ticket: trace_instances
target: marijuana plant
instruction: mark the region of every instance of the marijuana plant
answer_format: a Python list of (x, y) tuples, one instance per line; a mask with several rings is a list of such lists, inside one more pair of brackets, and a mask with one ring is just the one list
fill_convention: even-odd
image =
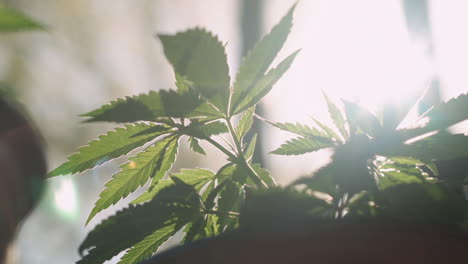
[[(255, 105), (264, 97), (283, 74), (287, 71), (299, 51), (293, 53), (282, 61), (274, 68), (268, 69), (285, 42), (292, 25), (294, 6), (279, 23), (246, 56), (232, 85), (223, 42), (205, 29), (195, 28), (172, 35), (157, 35), (163, 45), (165, 55), (174, 69), (177, 90), (161, 90), (119, 99), (83, 115), (90, 122), (106, 121), (125, 124), (91, 142), (69, 157), (68, 161), (49, 173), (50, 177), (69, 174), (77, 174), (124, 155), (137, 148), (150, 144), (145, 149), (129, 159), (106, 185), (89, 216), (87, 223), (98, 213), (116, 203), (141, 187), (146, 186), (146, 191), (126, 208), (98, 224), (81, 245), (80, 252), (88, 252), (78, 263), (101, 263), (126, 250), (119, 263), (137, 263), (151, 256), (160, 246), (177, 232), (183, 230), (185, 242), (216, 235), (234, 228), (238, 225), (239, 208), (243, 202), (247, 188), (266, 188), (277, 185), (268, 171), (251, 161), (255, 144), (255, 137), (249, 143), (242, 140), (252, 125)], [(176, 158), (181, 138), (187, 138), (193, 151), (202, 154), (206, 154), (199, 141), (207, 141), (227, 156), (228, 162), (216, 172), (204, 169), (183, 169), (179, 172), (167, 175)], [(215, 136), (226, 132), (231, 138), (230, 142), (220, 143)], [(235, 116), (241, 116), (237, 124), (233, 122)]]
[[(93, 141), (69, 157), (68, 161), (49, 173), (49, 177), (81, 173), (146, 145), (145, 149), (129, 159), (106, 185), (89, 216), (87, 222), (103, 210), (115, 204), (143, 186), (147, 190), (126, 208), (101, 222), (88, 235), (80, 247), (80, 253), (87, 252), (78, 263), (101, 263), (125, 251), (119, 263), (137, 263), (152, 256), (165, 241), (181, 230), (184, 243), (217, 235), (243, 225), (260, 226), (284, 215), (305, 215), (332, 221), (345, 218), (380, 217), (461, 225), (467, 218), (468, 206), (461, 190), (465, 175), (453, 175), (444, 178), (439, 170), (441, 162), (468, 155), (468, 138), (464, 135), (454, 135), (444, 132), (446, 128), (468, 118), (468, 95), (464, 95), (432, 108), (418, 119), (426, 123), (411, 128), (402, 126), (402, 121), (417, 100), (411, 97), (398, 107), (387, 106), (378, 116), (355, 103), (344, 101), (344, 111), (325, 95), (329, 112), (336, 129), (315, 120), (316, 126), (266, 121), (278, 128), (294, 133), (299, 136), (286, 142), (271, 153), (282, 155), (298, 155), (326, 148), (335, 149), (332, 161), (312, 176), (303, 177), (284, 189), (279, 189), (267, 170), (251, 161), (256, 142), (255, 137), (249, 142), (243, 139), (253, 123), (255, 106), (289, 68), (298, 52), (293, 53), (270, 70), (270, 65), (285, 42), (292, 25), (293, 6), (282, 19), (250, 52), (243, 61), (231, 85), (224, 45), (211, 33), (199, 27), (172, 35), (158, 35), (168, 60), (174, 68), (177, 90), (161, 90), (119, 99), (83, 115), (90, 122), (106, 121), (125, 124)], [(206, 141), (226, 155), (228, 162), (215, 172), (205, 169), (183, 169), (176, 173), (168, 173), (176, 158), (181, 138), (187, 138), (191, 149), (197, 153), (206, 155), (199, 141)], [(222, 143), (218, 142), (220, 134), (227, 134), (231, 140)]]

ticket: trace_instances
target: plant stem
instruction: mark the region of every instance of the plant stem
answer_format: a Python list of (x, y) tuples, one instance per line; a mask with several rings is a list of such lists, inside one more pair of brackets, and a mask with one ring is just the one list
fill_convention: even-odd
[(223, 146), (211, 138), (209, 137), (205, 137), (207, 138), (203, 138), (217, 148), (229, 157), (234, 163), (237, 159), (238, 158)]
[(243, 153), (240, 141), (238, 140), (234, 129), (232, 125), (231, 118), (226, 118), (227, 126), (228, 124), (228, 129), (232, 137), (233, 141), (234, 141), (238, 156), (242, 155)]
[(237, 158), (238, 164), (244, 168), (252, 179), (255, 182), (259, 185), (265, 188), (268, 188), (268, 186), (261, 178), (246, 160), (244, 154), (242, 150), (241, 144), (237, 137), (235, 133), (235, 131), (232, 125), (231, 118), (225, 118), (228, 127), (228, 129), (235, 144), (235, 146), (237, 150)]
[(213, 210), (204, 210), (203, 212), (207, 214), (223, 215), (227, 214), (230, 217), (234, 218), (238, 218), (240, 215), (240, 213), (229, 211), (225, 212)]

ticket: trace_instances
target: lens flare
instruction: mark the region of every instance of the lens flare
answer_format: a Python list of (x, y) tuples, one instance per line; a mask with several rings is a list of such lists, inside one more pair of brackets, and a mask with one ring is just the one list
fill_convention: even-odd
[(57, 185), (54, 191), (54, 197), (55, 205), (60, 214), (66, 218), (74, 218), (77, 214), (78, 203), (77, 199), (76, 190), (74, 184), (72, 180), (68, 178), (61, 180)]

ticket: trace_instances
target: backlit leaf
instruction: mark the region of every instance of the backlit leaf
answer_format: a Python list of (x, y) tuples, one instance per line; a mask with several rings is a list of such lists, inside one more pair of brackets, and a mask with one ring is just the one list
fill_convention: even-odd
[[(131, 205), (127, 208), (123, 209), (96, 226), (87, 236), (79, 249), (81, 255), (87, 250), (87, 253), (78, 263), (82, 264), (87, 263), (101, 263), (112, 258), (112, 257), (142, 241), (156, 231), (169, 225), (175, 224), (181, 227), (199, 215), (200, 205), (198, 196), (191, 186), (182, 184), (178, 184), (164, 189), (152, 200), (147, 203), (139, 205)], [(151, 247), (156, 251), (157, 247)]]
[(424, 121), (423, 124), (418, 127), (414, 128), (409, 128), (400, 130), (399, 133), (404, 139), (410, 139), (414, 137), (419, 136), (432, 131), (445, 129), (462, 121), (468, 119), (468, 94), (463, 94), (455, 98), (450, 100), (442, 103), (436, 106), (429, 110), (426, 114), (421, 117), (421, 121)]
[(191, 223), (189, 223), (185, 229), (186, 234), (184, 237), (184, 241), (182, 242), (186, 243), (194, 241), (198, 239), (205, 238), (204, 229), (206, 224), (205, 217), (206, 216), (201, 216)]
[[(269, 187), (273, 187), (277, 186), (277, 184), (275, 180), (271, 175), (270, 172), (263, 168), (262, 168), (260, 164), (256, 164), (256, 163), (251, 165), (254, 170), (259, 176), (268, 186)], [(250, 178), (247, 179), (247, 184), (251, 185), (252, 186), (256, 186)]]
[(177, 137), (172, 144), (174, 145), (169, 145), (164, 151), (162, 158), (158, 160), (157, 164), (156, 165), (157, 170), (155, 171), (155, 175), (153, 176), (152, 181), (150, 185), (150, 190), (163, 178), (172, 167), (175, 161), (177, 155), (178, 147), (178, 141), (179, 137)]
[(331, 138), (339, 142), (343, 142), (341, 138), (330, 128), (322, 123), (318, 120), (314, 119), (314, 122), (326, 133), (327, 137)]
[(418, 160), (412, 158), (404, 157), (392, 157), (386, 159), (379, 167), (379, 171), (381, 172), (382, 176), (378, 178), (378, 185), (380, 189), (384, 189), (395, 186), (400, 184), (421, 183), (425, 182), (425, 178), (423, 171), (417, 166), (422, 164), (422, 162)]
[[(204, 194), (203, 193), (205, 207), (208, 209), (212, 209), (215, 205), (216, 198), (225, 185), (230, 181), (234, 174), (236, 170), (236, 165), (232, 164), (233, 163), (229, 163), (222, 166), (217, 172), (215, 176), (216, 181), (212, 181), (212, 184), (210, 184)], [(217, 184), (214, 183), (217, 182)]]
[(183, 182), (188, 185), (193, 187), (195, 191), (199, 192), (214, 176), (215, 174), (209, 170), (203, 169), (182, 169), (181, 172), (172, 174), (170, 179), (165, 179), (161, 180), (151, 189), (144, 193), (132, 202), (132, 204), (136, 204), (145, 202), (150, 201), (154, 197), (162, 190), (167, 187), (175, 184), (171, 177), (175, 177)]
[(172, 236), (175, 234), (177, 224), (171, 223), (158, 229), (150, 235), (143, 240), (134, 245), (131, 249), (128, 250), (118, 263), (125, 264), (134, 264), (139, 263), (144, 260), (152, 256), (160, 246)]
[(219, 216), (219, 221), (221, 228), (225, 228), (232, 229), (238, 224), (238, 219), (232, 218), (229, 214), (229, 212), (239, 212), (242, 204), (245, 198), (245, 194), (243, 189), (241, 185), (235, 182), (229, 181), (220, 193), (220, 197), (218, 201), (218, 211), (221, 212)]
[(468, 136), (461, 134), (454, 134), (442, 133), (408, 144), (392, 145), (378, 153), (385, 156), (397, 156), (412, 157), (423, 161), (440, 160), (448, 160), (468, 155)]
[(250, 161), (252, 158), (254, 154), (254, 151), (256, 146), (257, 138), (257, 134), (254, 134), (254, 135), (251, 140), (248, 144), (246, 149), (245, 152), (245, 156), (248, 161)]
[(166, 57), (172, 65), (176, 74), (183, 76), (187, 80), (193, 83), (193, 88), (207, 98), (222, 111), (227, 110), (230, 80), (228, 66), (224, 46), (213, 34), (203, 29), (195, 28), (172, 35), (166, 35), (160, 34), (158, 36), (162, 43)]
[(272, 87), (282, 76), (289, 68), (294, 60), (299, 51), (296, 51), (290, 55), (285, 59), (275, 68), (269, 70), (267, 74), (261, 77), (256, 81), (254, 85), (249, 88), (249, 90), (243, 93), (238, 101), (235, 101), (236, 97), (236, 90), (234, 90), (233, 101), (231, 104), (233, 110), (230, 112), (235, 115), (253, 106), (259, 102), (272, 88)]
[(328, 140), (322, 140), (317, 138), (303, 137), (299, 137), (287, 141), (284, 143), (277, 149), (271, 152), (272, 154), (285, 155), (299, 155), (320, 150), (326, 148), (331, 148), (336, 146), (332, 141)]
[(425, 116), (429, 118), (429, 122), (426, 127), (429, 130), (438, 130), (447, 128), (464, 120), (468, 119), (468, 94), (462, 94), (456, 98), (452, 99), (447, 102), (442, 103), (436, 106), (428, 112)]
[[(102, 164), (108, 161), (126, 154), (134, 149), (143, 145), (161, 135), (170, 132), (167, 127), (155, 125), (150, 125), (139, 123), (138, 124), (128, 125), (122, 128), (117, 128), (113, 131), (101, 136), (96, 140), (90, 141), (88, 145), (80, 148), (79, 152), (68, 157), (68, 161), (49, 173), (49, 177), (61, 175), (72, 174), (78, 173)], [(152, 133), (136, 136), (134, 136), (149, 129), (155, 129)]]
[(349, 136), (345, 126), (346, 122), (340, 110), (327, 95), (323, 92), (323, 95), (326, 101), (328, 107), (328, 111), (330, 115), (330, 116), (334, 123), (336, 127), (339, 131), (343, 138), (343, 139), (347, 140)]
[(348, 123), (350, 126), (350, 130), (355, 133), (359, 129), (363, 132), (372, 137), (374, 137), (383, 130), (377, 117), (368, 110), (357, 104), (349, 101), (343, 100), (347, 117)]
[(152, 146), (148, 147), (145, 151), (139, 153), (134, 157), (129, 159), (129, 161), (121, 166), (121, 171), (113, 175), (111, 180), (106, 183), (106, 188), (101, 192), (100, 197), (96, 202), (94, 207), (87, 220), (87, 224), (99, 212), (118, 202), (120, 199), (124, 198), (141, 186), (145, 184), (151, 177), (157, 181), (163, 177), (169, 168), (165, 163), (166, 155), (169, 153), (176, 152), (177, 146), (177, 138), (171, 137), (166, 138), (157, 142)]
[(255, 107), (250, 107), (252, 108), (247, 109), (244, 113), (240, 119), (236, 129), (236, 135), (239, 141), (242, 141), (243, 138), (247, 133), (250, 129), (253, 123), (253, 116), (255, 109)]
[(175, 73), (176, 82), (177, 92), (181, 94), (185, 93), (190, 91), (192, 86), (193, 86), (193, 83), (185, 79), (184, 77), (177, 73)]
[(206, 123), (200, 123), (195, 120), (194, 122), (180, 130), (180, 133), (183, 134), (203, 139), (211, 136), (220, 134), (228, 132), (228, 129), (224, 122), (219, 121), (215, 121)]
[(90, 117), (85, 122), (94, 122), (98, 121), (117, 122), (123, 123), (127, 122), (144, 121), (155, 121), (159, 118), (170, 117), (179, 118), (184, 117), (197, 108), (203, 102), (197, 95), (192, 92), (187, 92), (183, 94), (178, 93), (172, 90), (162, 90), (158, 91), (150, 91), (149, 93), (118, 99), (97, 109), (82, 115), (84, 117)]
[(175, 173), (171, 174), (171, 177), (176, 177), (182, 181), (186, 184), (193, 187), (196, 191), (200, 191), (205, 184), (211, 180), (212, 180), (215, 175), (216, 174), (211, 171), (206, 169), (202, 169), (198, 168), (199, 169), (182, 169), (179, 173)]
[[(283, 46), (291, 29), (292, 25), (293, 14), (295, 7), (294, 5), (277, 25), (273, 27), (270, 33), (264, 37), (256, 45), (248, 54), (244, 59), (235, 80), (233, 87), (234, 93), (231, 102), (231, 110), (237, 110), (231, 112), (239, 113), (242, 109), (238, 106), (247, 96), (260, 79), (263, 77), (274, 59)], [(279, 75), (279, 73), (275, 73), (275, 75)], [(249, 96), (252, 98), (256, 96)]]
[(319, 137), (328, 138), (327, 134), (326, 134), (322, 132), (316, 128), (312, 128), (306, 125), (298, 123), (293, 124), (291, 123), (280, 123), (268, 122), (272, 125), (283, 130), (291, 132), (304, 137), (312, 136), (313, 137)]
[(212, 104), (205, 102), (195, 109), (194, 111), (187, 115), (187, 117), (200, 119), (206, 121), (210, 121), (219, 119), (224, 117), (224, 115), (217, 107)]
[(206, 153), (202, 147), (200, 145), (197, 138), (193, 137), (189, 137), (189, 141), (190, 147), (193, 151), (199, 153), (203, 155), (206, 155)]
[(216, 121), (215, 122), (211, 122), (203, 125), (202, 127), (201, 125), (201, 131), (202, 133), (205, 137), (209, 137), (215, 135), (226, 133), (228, 132), (228, 129), (224, 122)]

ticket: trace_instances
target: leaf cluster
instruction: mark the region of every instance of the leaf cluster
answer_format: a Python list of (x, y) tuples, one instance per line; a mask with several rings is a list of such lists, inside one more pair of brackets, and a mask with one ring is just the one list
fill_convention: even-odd
[[(446, 133), (447, 128), (468, 118), (468, 94), (433, 107), (419, 117), (411, 127), (403, 127), (404, 118), (417, 102), (417, 96), (404, 99), (399, 106), (386, 106), (380, 114), (375, 114), (356, 103), (344, 100), (340, 106), (324, 94), (328, 110), (334, 126), (330, 127), (315, 118), (313, 125), (266, 121), (276, 127), (296, 135), (271, 153), (281, 155), (299, 155), (324, 149), (334, 149), (332, 161), (312, 175), (303, 177), (284, 189), (276, 188), (276, 183), (267, 170), (252, 162), (256, 141), (255, 135), (249, 143), (244, 138), (251, 128), (255, 114), (255, 107), (289, 68), (298, 52), (294, 52), (272, 68), (271, 64), (284, 44), (292, 26), (293, 6), (277, 25), (247, 54), (232, 82), (225, 52), (225, 45), (214, 35), (205, 29), (195, 28), (172, 35), (164, 34), (158, 35), (166, 57), (173, 68), (176, 81), (174, 90), (160, 90), (118, 99), (83, 115), (87, 122), (113, 122), (121, 125), (81, 148), (64, 163), (49, 173), (50, 177), (84, 172), (119, 157), (129, 155), (128, 159), (106, 184), (88, 218), (87, 224), (99, 213), (140, 189), (146, 190), (125, 208), (98, 224), (87, 236), (80, 248), (83, 257), (78, 263), (101, 263), (125, 252), (119, 263), (138, 263), (152, 256), (158, 248), (177, 233), (182, 233), (182, 243), (214, 236), (236, 228), (240, 225), (259, 227), (301, 222), (304, 216), (330, 220), (348, 218), (385, 218), (459, 225), (467, 222), (468, 206), (462, 190), (468, 169), (448, 174), (446, 169), (454, 161), (468, 156), (468, 138), (464, 135)], [(207, 155), (201, 142), (211, 144), (226, 156), (228, 162), (215, 171), (198, 168), (182, 169), (178, 172), (172, 172), (182, 138), (187, 139), (191, 150), (198, 154)]]
[[(239, 212), (245, 198), (246, 190), (267, 188), (277, 185), (268, 172), (258, 164), (251, 163), (256, 142), (255, 137), (249, 142), (245, 142), (244, 137), (250, 130), (253, 122), (255, 105), (270, 91), (272, 87), (291, 65), (297, 53), (291, 54), (275, 67), (270, 66), (285, 42), (292, 25), (293, 7), (273, 29), (246, 56), (232, 84), (224, 45), (213, 33), (201, 28), (195, 28), (172, 35), (166, 34), (157, 35), (163, 46), (165, 56), (173, 67), (176, 81), (174, 90), (160, 90), (118, 99), (82, 115), (86, 122), (114, 122), (122, 125), (90, 142), (76, 153), (69, 156), (67, 161), (49, 173), (49, 177), (80, 173), (139, 150), (125, 162), (106, 184), (88, 218), (87, 224), (98, 214), (141, 188), (147, 189), (142, 194), (131, 202), (130, 206), (101, 222), (87, 236), (80, 248), (83, 257), (78, 263), (101, 263), (125, 251), (119, 263), (137, 263), (153, 255), (163, 243), (180, 231), (183, 235), (182, 242), (188, 242), (199, 239), (214, 236), (237, 227), (239, 223)], [(206, 155), (202, 142), (207, 142), (226, 155), (227, 163), (214, 172), (206, 169), (183, 169), (176, 173), (172, 172), (182, 138), (186, 138), (193, 152)]]
[(461, 134), (451, 134), (445, 129), (468, 118), (467, 94), (462, 94), (457, 98), (436, 105), (420, 116), (409, 126), (402, 126), (405, 117), (418, 101), (416, 97), (405, 99), (400, 106), (387, 106), (382, 113), (376, 115), (358, 104), (343, 100), (342, 110), (324, 94), (335, 128), (328, 127), (315, 119), (316, 125), (270, 123), (280, 129), (294, 133), (297, 137), (285, 142), (273, 154), (296, 155), (331, 148), (334, 152), (331, 162), (312, 175), (303, 177), (292, 184), (290, 188), (300, 189), (302, 194), (326, 201), (317, 217), (328, 219), (374, 217), (388, 217), (400, 220), (430, 222), (447, 225), (465, 225), (468, 214), (468, 203), (463, 192), (468, 174), (465, 163), (468, 158), (468, 136)]

